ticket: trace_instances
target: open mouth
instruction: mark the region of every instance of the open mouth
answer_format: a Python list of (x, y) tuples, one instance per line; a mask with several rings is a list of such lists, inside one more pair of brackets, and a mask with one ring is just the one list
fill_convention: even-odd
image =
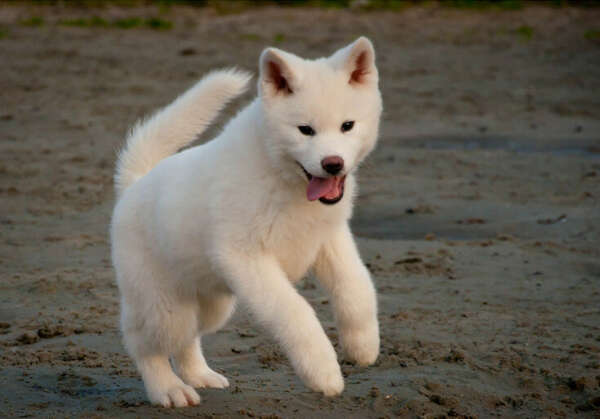
[(307, 189), (307, 199), (310, 201), (318, 200), (323, 203), (329, 205), (335, 204), (343, 198), (345, 181), (346, 175), (342, 176), (334, 176), (325, 178), (313, 176), (298, 162), (297, 162), (304, 172), (309, 182)]

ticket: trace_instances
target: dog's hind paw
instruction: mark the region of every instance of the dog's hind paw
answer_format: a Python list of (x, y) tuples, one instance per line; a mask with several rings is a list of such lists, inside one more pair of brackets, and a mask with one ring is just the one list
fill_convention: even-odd
[(229, 383), (226, 377), (216, 372), (209, 368), (208, 368), (200, 372), (194, 373), (182, 373), (182, 379), (189, 385), (195, 388), (224, 388), (229, 387)]
[(161, 391), (152, 391), (148, 394), (152, 404), (164, 407), (181, 407), (194, 406), (200, 403), (201, 399), (197, 392), (193, 388), (188, 385), (182, 384), (178, 384)]

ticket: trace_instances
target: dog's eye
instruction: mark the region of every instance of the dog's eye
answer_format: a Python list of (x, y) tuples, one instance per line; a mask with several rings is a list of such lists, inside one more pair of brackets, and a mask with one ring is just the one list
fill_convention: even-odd
[(305, 125), (300, 125), (302, 126), (298, 126), (299, 131), (303, 134), (307, 136), (313, 136), (316, 134), (314, 130), (311, 126)]
[(345, 121), (341, 126), (341, 131), (344, 132), (350, 131), (353, 127), (354, 125), (354, 121)]

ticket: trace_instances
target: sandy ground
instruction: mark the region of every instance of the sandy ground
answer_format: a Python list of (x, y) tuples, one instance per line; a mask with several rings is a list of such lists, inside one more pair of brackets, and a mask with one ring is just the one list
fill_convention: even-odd
[[(98, 15), (110, 20), (125, 16), (157, 16), (158, 9), (39, 9), (4, 5), (0, 10), (0, 411), (2, 416), (160, 417), (164, 416), (269, 417), (598, 417), (600, 409), (600, 42), (588, 31), (599, 30), (600, 10), (533, 8), (513, 12), (448, 10), (437, 7), (410, 8), (400, 13), (268, 9), (221, 15), (209, 10), (173, 8), (159, 15), (175, 24), (171, 30), (63, 27), (60, 19)], [(364, 369), (343, 363), (347, 388), (341, 397), (328, 399), (305, 389), (276, 345), (240, 311), (225, 329), (206, 339), (206, 353), (213, 367), (230, 377), (230, 390), (200, 390), (204, 402), (198, 407), (175, 411), (148, 406), (140, 379), (121, 345), (118, 329), (118, 295), (109, 258), (108, 223), (114, 201), (112, 180), (115, 153), (128, 127), (141, 116), (171, 100), (210, 68), (235, 65), (255, 71), (258, 53), (270, 43), (313, 58), (331, 52), (364, 33), (376, 44), (386, 111), (379, 146), (361, 171), (361, 193), (352, 225), (379, 291), (382, 346), (377, 365)], [(337, 338), (327, 298), (309, 277), (299, 287), (317, 311), (337, 347)], [(18, 21), (42, 15), (43, 26), (25, 26)]]

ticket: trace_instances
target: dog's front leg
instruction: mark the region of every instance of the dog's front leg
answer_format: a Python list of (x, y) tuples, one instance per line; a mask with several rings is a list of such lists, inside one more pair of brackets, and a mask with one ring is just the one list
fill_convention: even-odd
[(334, 348), (327, 337), (312, 308), (304, 298), (298, 294), (274, 257), (267, 255), (249, 255), (238, 252), (227, 252), (222, 254), (221, 261), (227, 282), (242, 304), (246, 306), (259, 322), (270, 331), (286, 352), (296, 372), (307, 386), (328, 396), (336, 395), (342, 392), (344, 385), (343, 379)]
[(337, 229), (320, 250), (315, 265), (315, 273), (318, 279), (331, 295), (341, 342), (347, 356), (350, 360), (362, 365), (369, 365), (375, 362), (378, 355), (380, 342), (377, 315), (377, 305), (375, 289), (369, 274), (360, 257), (348, 225), (344, 225)]

